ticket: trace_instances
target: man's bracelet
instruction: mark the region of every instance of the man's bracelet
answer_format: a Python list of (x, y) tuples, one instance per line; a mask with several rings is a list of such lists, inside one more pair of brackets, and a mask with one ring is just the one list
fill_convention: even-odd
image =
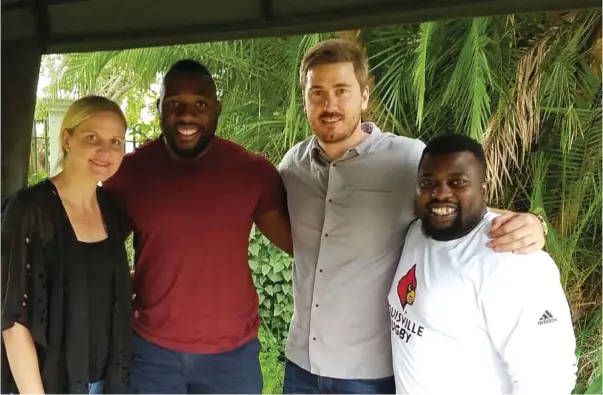
[(547, 236), (548, 232), (548, 225), (545, 220), (541, 215), (535, 214), (533, 214), (537, 217), (541, 224), (543, 231), (544, 235)]

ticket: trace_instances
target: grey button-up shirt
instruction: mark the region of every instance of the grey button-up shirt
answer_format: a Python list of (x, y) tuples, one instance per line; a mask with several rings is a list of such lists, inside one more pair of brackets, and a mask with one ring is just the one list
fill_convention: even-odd
[(286, 350), (286, 357), (296, 364), (317, 375), (345, 379), (367, 379), (387, 377), (393, 375), (387, 297), (401, 252), (407, 228), (414, 217), (413, 202), (418, 166), (424, 145), (421, 141), (381, 132), (373, 123), (366, 123), (361, 126), (369, 136), (360, 144), (335, 161), (330, 161), (324, 156), (314, 136), (295, 146), (285, 155), (279, 167), (287, 192), (294, 244), (293, 287), (294, 291), (294, 310)]

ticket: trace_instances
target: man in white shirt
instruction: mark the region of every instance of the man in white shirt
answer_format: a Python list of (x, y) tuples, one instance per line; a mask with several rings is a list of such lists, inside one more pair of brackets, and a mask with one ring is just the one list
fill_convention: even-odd
[(480, 144), (466, 136), (453, 134), (434, 138), (424, 149), (419, 166), (415, 202), (418, 219), (411, 224), (389, 296), (394, 373), (397, 393), (477, 393), (484, 394), (507, 393), (549, 393), (570, 394), (575, 386), (576, 374), (575, 340), (569, 307), (560, 282), (559, 270), (549, 255), (541, 250), (529, 254), (497, 253), (487, 247), (489, 230), (496, 214), (488, 211), (486, 205), (486, 164), (484, 152)]

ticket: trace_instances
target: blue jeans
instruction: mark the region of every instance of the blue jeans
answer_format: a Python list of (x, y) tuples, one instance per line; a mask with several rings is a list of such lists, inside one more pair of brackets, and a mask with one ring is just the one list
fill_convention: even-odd
[(175, 351), (155, 345), (134, 333), (132, 361), (131, 388), (133, 393), (152, 394), (180, 394), (233, 393), (261, 394), (263, 389), (263, 379), (259, 361), (260, 343), (257, 338), (233, 350), (216, 354), (194, 354)]
[(393, 376), (376, 379), (339, 379), (326, 377), (315, 375), (288, 360), (285, 366), (285, 372), (283, 393), (286, 394), (395, 394), (395, 382)]
[[(88, 394), (103, 394), (104, 392), (104, 380), (100, 380), (100, 381), (93, 382), (88, 384)], [(13, 395), (13, 393), (11, 392), (7, 392), (8, 394)], [(6, 392), (2, 392), (3, 394)]]
[(104, 382), (105, 381), (102, 380), (94, 382), (88, 384), (88, 394), (103, 394), (104, 392)]

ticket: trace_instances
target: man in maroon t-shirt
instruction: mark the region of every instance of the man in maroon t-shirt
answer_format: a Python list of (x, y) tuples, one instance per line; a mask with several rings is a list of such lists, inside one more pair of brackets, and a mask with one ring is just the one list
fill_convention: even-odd
[(257, 336), (259, 323), (258, 298), (247, 259), (250, 230), (253, 224), (278, 247), (291, 254), (292, 244), (282, 181), (275, 167), (263, 157), (251, 153), (234, 143), (215, 136), (221, 108), (213, 78), (204, 66), (190, 59), (174, 64), (164, 77), (160, 97), (157, 103), (163, 133), (160, 138), (145, 145), (125, 157), (117, 174), (104, 185), (123, 205), (130, 219), (135, 238), (136, 264), (133, 278), (135, 318), (131, 386), (134, 393), (262, 393), (263, 383), (259, 361), (260, 346)]

